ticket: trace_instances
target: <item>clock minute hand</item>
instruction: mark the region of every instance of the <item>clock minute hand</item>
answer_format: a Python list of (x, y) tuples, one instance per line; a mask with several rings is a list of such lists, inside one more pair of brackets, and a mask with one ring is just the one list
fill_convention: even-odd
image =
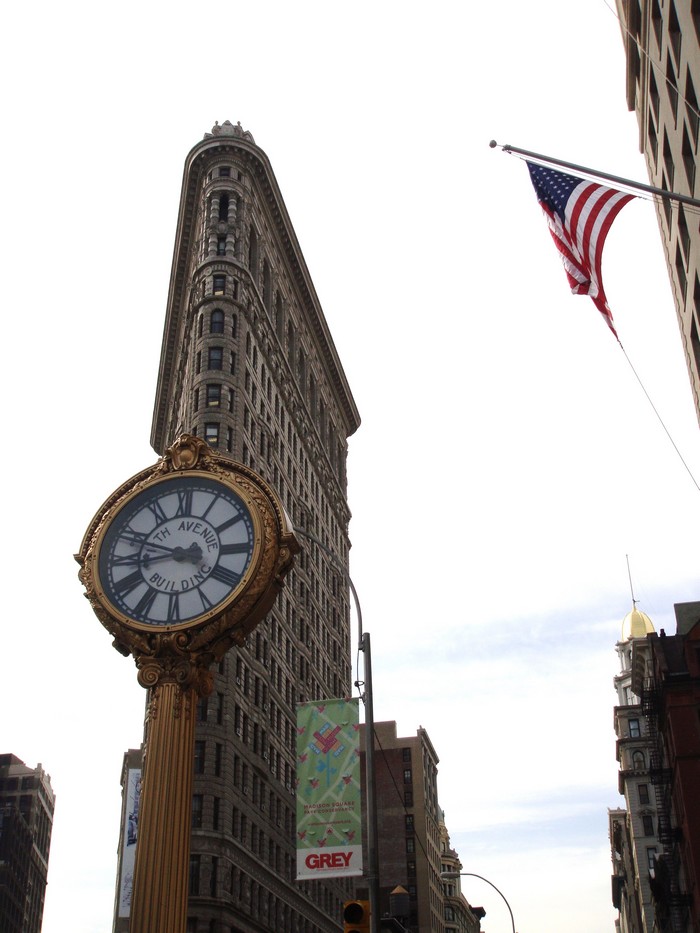
[(155, 556), (145, 555), (142, 566), (147, 567), (152, 563), (170, 559), (180, 562), (188, 561), (195, 564), (202, 559), (202, 552), (201, 547), (197, 544), (193, 542), (187, 549), (177, 546), (171, 549), (158, 546), (163, 550), (169, 551), (168, 553)]

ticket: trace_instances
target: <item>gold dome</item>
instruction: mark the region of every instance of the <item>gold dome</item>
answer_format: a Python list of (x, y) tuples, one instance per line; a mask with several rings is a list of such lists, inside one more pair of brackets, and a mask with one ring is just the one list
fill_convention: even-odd
[(622, 624), (622, 640), (625, 641), (631, 638), (638, 638), (645, 637), (647, 634), (655, 632), (653, 624), (648, 616), (643, 612), (639, 610), (635, 607), (625, 617)]

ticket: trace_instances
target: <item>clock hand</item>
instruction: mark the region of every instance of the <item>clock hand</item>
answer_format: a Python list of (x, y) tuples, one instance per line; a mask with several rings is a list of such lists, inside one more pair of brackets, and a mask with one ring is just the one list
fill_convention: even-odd
[[(160, 548), (168, 551), (168, 553), (155, 556), (145, 554), (142, 566), (147, 567), (152, 563), (169, 559), (173, 559), (178, 562), (188, 561), (194, 564), (198, 563), (202, 558), (202, 551), (200, 546), (196, 543), (192, 543), (187, 550), (177, 545), (174, 549), (164, 548)], [(146, 550), (149, 546), (143, 550)]]

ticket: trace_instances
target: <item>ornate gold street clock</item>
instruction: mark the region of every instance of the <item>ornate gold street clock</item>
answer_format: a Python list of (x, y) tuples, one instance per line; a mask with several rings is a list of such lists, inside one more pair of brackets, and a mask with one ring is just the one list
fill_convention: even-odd
[(91, 522), (76, 557), (81, 567), (79, 575), (96, 615), (114, 637), (114, 646), (124, 654), (134, 656), (141, 685), (150, 688), (130, 926), (132, 933), (186, 933), (187, 899), (196, 698), (209, 694), (213, 680), (208, 668), (234, 644), (239, 644), (270, 609), (299, 548), (288, 519), (276, 496), (262, 478), (247, 468), (215, 453), (200, 439), (184, 434), (158, 463), (128, 480), (105, 502)]
[(184, 435), (170, 448), (159, 463), (129, 479), (102, 506), (89, 526), (76, 559), (82, 565), (79, 575), (96, 615), (115, 638), (115, 648), (135, 656), (143, 686), (150, 686), (169, 670), (184, 687), (235, 643), (242, 644), (247, 634), (270, 608), (299, 547), (283, 508), (265, 482), (254, 472), (213, 452), (200, 438)]

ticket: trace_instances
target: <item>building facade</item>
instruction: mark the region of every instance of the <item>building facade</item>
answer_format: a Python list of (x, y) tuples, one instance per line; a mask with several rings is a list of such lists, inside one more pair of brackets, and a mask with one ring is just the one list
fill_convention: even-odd
[(660, 849), (656, 859), (651, 883), (654, 900), (656, 929), (661, 933), (697, 933), (700, 925), (700, 601), (676, 605), (677, 634), (670, 637), (663, 631), (649, 635), (644, 660), (634, 664), (633, 688), (641, 697), (649, 734), (652, 741), (651, 776), (656, 792)]
[[(391, 894), (398, 885), (408, 892), (408, 916), (400, 920), (408, 933), (429, 933), (462, 928), (446, 922), (449, 916), (454, 919), (456, 907), (462, 921), (461, 895), (455, 895), (454, 904), (445, 893), (442, 876), (445, 837), (449, 841), (438, 801), (437, 782), (438, 757), (425, 729), (419, 728), (415, 736), (398, 737), (396, 721), (375, 723), (375, 775), (378, 830), (379, 896), (380, 916), (391, 914)], [(363, 792), (365, 775), (364, 769), (366, 730), (361, 726)], [(479, 929), (478, 925), (465, 928), (471, 933)], [(361, 897), (368, 893), (359, 889)]]
[(660, 851), (655, 789), (652, 783), (651, 772), (652, 737), (649, 733), (640, 698), (633, 688), (633, 663), (644, 663), (648, 648), (647, 635), (655, 630), (647, 615), (635, 607), (623, 620), (621, 639), (616, 645), (620, 668), (614, 679), (617, 703), (614, 709), (614, 725), (616, 737), (616, 753), (619, 764), (618, 788), (625, 801), (625, 808), (609, 810), (609, 827), (613, 868), (612, 885), (613, 904), (618, 911), (617, 927), (620, 933), (654, 933), (654, 910), (651, 889), (651, 880), (656, 858)]
[[(639, 147), (645, 156), (651, 184), (659, 188), (695, 198), (700, 197), (700, 182), (697, 169), (700, 125), (700, 7), (696, 0), (617, 0), (627, 63), (626, 90), (629, 109), (636, 111), (639, 127)], [(658, 198), (656, 208), (696, 410), (700, 419), (700, 233), (697, 222), (697, 208)]]
[(295, 882), (295, 704), (305, 701), (351, 694), (349, 599), (347, 583), (349, 510), (346, 495), (347, 438), (359, 427), (359, 416), (269, 160), (247, 131), (228, 122), (214, 127), (190, 152), (185, 164), (152, 429), (152, 445), (160, 455), (183, 432), (192, 433), (261, 474), (279, 494), (303, 548), (274, 607), (243, 648), (233, 648), (214, 671), (214, 692), (199, 704), (195, 744), (188, 933), (317, 933), (339, 930), (343, 902), (353, 893), (348, 881)]
[(40, 933), (41, 929), (48, 872), (49, 855), (55, 800), (49, 777), (40, 764), (33, 769), (13, 754), (1, 754), (0, 759), (0, 929), (5, 933)]
[(445, 823), (443, 814), (440, 823), (441, 851), (441, 872), (444, 900), (444, 933), (477, 933), (481, 930), (480, 922), (486, 914), (484, 908), (470, 905), (461, 889), (461, 878), (462, 864), (456, 851), (451, 847), (449, 834)]

